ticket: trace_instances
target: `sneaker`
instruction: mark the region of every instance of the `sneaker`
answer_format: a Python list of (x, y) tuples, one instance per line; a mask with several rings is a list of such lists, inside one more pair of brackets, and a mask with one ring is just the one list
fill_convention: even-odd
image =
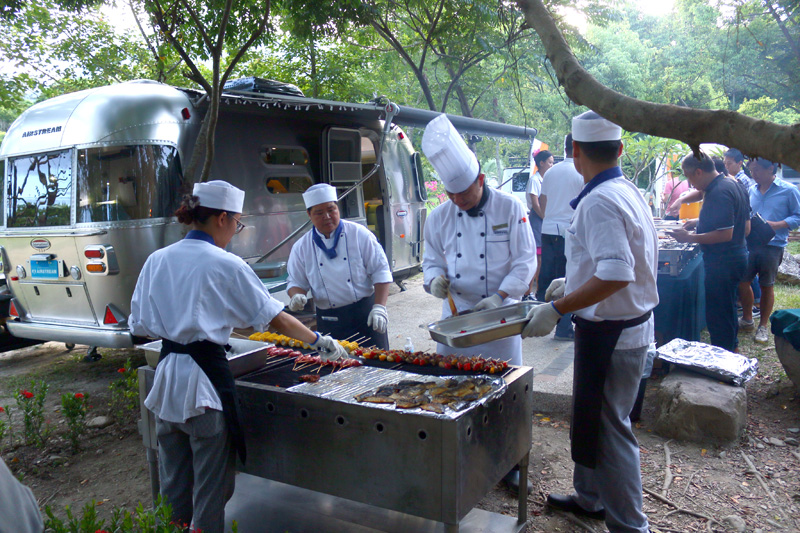
[(744, 318), (740, 317), (738, 320), (739, 329), (745, 331), (750, 331), (754, 329), (755, 329), (754, 322), (754, 320), (745, 320)]
[(768, 343), (769, 339), (769, 334), (766, 326), (759, 326), (755, 335), (754, 340), (759, 343), (764, 344)]
[(756, 317), (760, 317), (760, 308), (756, 306), (753, 306), (752, 312), (752, 316), (755, 318)]

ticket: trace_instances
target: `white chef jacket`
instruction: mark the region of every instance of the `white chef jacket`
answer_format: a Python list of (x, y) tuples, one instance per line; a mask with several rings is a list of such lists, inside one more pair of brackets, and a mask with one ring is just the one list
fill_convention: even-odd
[[(428, 290), (433, 279), (444, 274), (450, 281), (451, 294), (458, 312), (472, 309), (479, 301), (501, 290), (509, 294), (504, 303), (512, 303), (526, 292), (536, 268), (537, 262), (532, 231), (522, 203), (510, 194), (486, 187), (483, 192), (490, 196), (477, 217), (471, 217), (449, 200), (435, 208), (428, 217), (425, 226), (425, 249), (423, 258), (424, 288)], [(467, 349), (460, 349), (439, 345), (439, 353), (476, 355), (504, 357), (511, 357), (514, 364), (521, 364), (521, 340), (519, 335)], [(448, 302), (444, 301), (442, 307), (442, 319), (451, 316)]]
[(529, 194), (530, 195), (541, 196), (542, 181), (543, 179), (538, 171), (532, 176), (530, 177), (527, 183), (526, 188), (526, 194), (525, 196), (528, 210), (530, 211), (533, 208)]
[[(283, 309), (283, 304), (271, 297), (251, 268), (240, 258), (204, 240), (185, 239), (155, 252), (148, 258), (140, 274), (131, 302), (130, 328), (134, 335), (165, 338), (181, 344), (204, 340), (223, 345), (227, 343), (233, 328), (254, 327), (262, 331)], [(163, 420), (179, 423), (205, 412), (205, 408), (222, 410), (220, 398), (207, 376), (188, 354), (171, 353), (157, 365), (153, 386), (145, 401), (146, 407)]]
[[(650, 211), (638, 189), (623, 176), (602, 183), (586, 195), (579, 204), (567, 232), (565, 244), (565, 253), (567, 257), (566, 276), (566, 295), (574, 291), (594, 276), (602, 280), (629, 281), (629, 285), (595, 305), (574, 312), (577, 316), (592, 321), (633, 319), (651, 310), (658, 304), (657, 279), (657, 261), (658, 239)], [(616, 349), (631, 349), (649, 345), (653, 338), (653, 316), (647, 322), (635, 327), (624, 329), (616, 345)]]
[(584, 185), (583, 177), (576, 171), (572, 157), (566, 159), (550, 168), (543, 178), (540, 196), (546, 196), (545, 216), (542, 225), (542, 234), (565, 236), (566, 229), (570, 224), (574, 211), (568, 202), (578, 196)]
[(336, 250), (338, 255), (331, 260), (312, 240), (312, 232), (317, 232), (325, 246), (330, 248), (334, 241), (334, 232), (328, 240), (314, 228), (301, 237), (292, 248), (287, 267), (288, 278), (287, 289), (297, 287), (304, 291), (311, 290), (316, 306), (321, 309), (339, 308), (356, 302), (373, 294), (375, 283), (391, 283), (393, 278), (385, 253), (374, 234), (362, 225), (346, 220), (342, 220), (343, 228)]

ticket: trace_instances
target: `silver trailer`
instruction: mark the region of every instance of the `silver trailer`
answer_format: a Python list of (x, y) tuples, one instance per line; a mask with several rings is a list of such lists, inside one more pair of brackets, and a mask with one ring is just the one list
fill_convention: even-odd
[[(115, 348), (134, 345), (127, 323), (131, 296), (144, 261), (155, 250), (181, 239), (186, 229), (172, 216), (183, 195), (193, 187), (181, 172), (191, 156), (208, 103), (203, 93), (140, 80), (68, 94), (34, 105), (13, 123), (0, 146), (0, 166), (4, 182), (2, 223), (0, 227), (0, 269), (13, 296), (8, 330), (16, 337)], [(287, 301), (285, 264), (292, 245), (309, 226), (301, 193), (316, 182), (329, 182), (339, 190), (342, 217), (366, 225), (383, 244), (397, 283), (420, 270), (427, 197), (419, 157), (401, 126), (422, 127), (437, 114), (386, 103), (352, 104), (276, 94), (233, 91), (222, 94), (211, 179), (224, 179), (247, 191), (242, 221), (248, 226), (229, 246), (229, 250), (249, 262), (275, 297)], [(513, 137), (528, 140), (537, 132), (533, 129), (450, 116), (455, 126), (465, 133)]]

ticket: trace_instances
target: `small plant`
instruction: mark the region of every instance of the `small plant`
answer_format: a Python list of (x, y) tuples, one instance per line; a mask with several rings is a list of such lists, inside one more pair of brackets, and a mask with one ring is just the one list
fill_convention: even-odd
[[(10, 430), (10, 425), (6, 424), (5, 420), (0, 417), (0, 449), (5, 436), (6, 432)], [(7, 412), (5, 407), (0, 407), (0, 416)]]
[(138, 412), (139, 406), (139, 396), (138, 373), (136, 369), (132, 368), (130, 358), (128, 358), (123, 367), (116, 371), (122, 375), (122, 377), (111, 383), (109, 387), (111, 395), (110, 402), (112, 414), (115, 419), (119, 421), (125, 420), (133, 416)]
[(18, 407), (23, 414), (24, 435), (25, 443), (29, 445), (33, 444), (39, 447), (43, 447), (49, 437), (50, 429), (45, 423), (44, 414), (44, 405), (49, 385), (43, 381), (36, 382), (32, 381), (30, 387), (31, 391), (24, 389), (15, 392), (14, 396)]
[(66, 393), (61, 395), (62, 413), (66, 419), (68, 427), (68, 438), (71, 443), (73, 452), (77, 452), (80, 447), (80, 439), (86, 430), (87, 396), (81, 393), (72, 394)]

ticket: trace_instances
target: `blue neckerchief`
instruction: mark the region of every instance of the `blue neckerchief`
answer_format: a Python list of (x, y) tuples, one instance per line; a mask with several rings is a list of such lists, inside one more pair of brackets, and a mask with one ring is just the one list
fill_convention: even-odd
[(315, 244), (327, 255), (329, 259), (334, 259), (337, 255), (336, 248), (343, 229), (343, 224), (341, 220), (334, 233), (332, 248), (327, 248), (315, 228), (312, 229), (312, 239)]
[(604, 182), (615, 178), (624, 176), (620, 166), (615, 166), (601, 172), (591, 179), (584, 187), (578, 196), (569, 202), (572, 208), (576, 209), (581, 200), (592, 190)]
[(202, 240), (207, 242), (215, 246), (214, 238), (209, 234), (201, 230), (190, 230), (184, 238), (187, 239), (191, 239)]

